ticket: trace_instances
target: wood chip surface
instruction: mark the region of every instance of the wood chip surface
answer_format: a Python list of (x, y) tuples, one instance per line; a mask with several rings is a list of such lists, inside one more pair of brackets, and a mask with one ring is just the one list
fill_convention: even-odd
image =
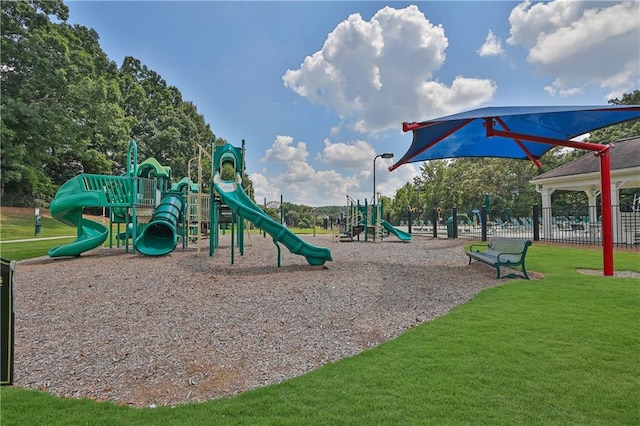
[(391, 237), (384, 241), (339, 243), (332, 235), (301, 236), (312, 244), (330, 248), (334, 260), (321, 267), (310, 267), (304, 258), (281, 248), (281, 267), (277, 267), (277, 249), (271, 238), (254, 235), (245, 239), (244, 256), (236, 252), (232, 266), (229, 235), (224, 235), (212, 258), (208, 256), (208, 239), (198, 257), (194, 248), (180, 248), (163, 257), (150, 257), (126, 252), (121, 248), (92, 250), (77, 258), (58, 259), (40, 258), (16, 263), (15, 386), (43, 390), (62, 397), (107, 400), (131, 406), (173, 405), (211, 400), (286, 380), (382, 343), (419, 324), (447, 313), (450, 309), (473, 298), (482, 289), (504, 283), (495, 279), (495, 270), (480, 263), (469, 265), (463, 250), (465, 241), (416, 237), (408, 244)]

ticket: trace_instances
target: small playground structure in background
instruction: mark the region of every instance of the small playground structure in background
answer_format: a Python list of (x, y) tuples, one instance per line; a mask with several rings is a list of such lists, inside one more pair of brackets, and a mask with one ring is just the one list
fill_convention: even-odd
[[(72, 243), (52, 248), (49, 252), (51, 258), (76, 256), (103, 245), (110, 235), (109, 248), (113, 247), (114, 236), (118, 246), (123, 242), (125, 250), (129, 252), (129, 240), (133, 241), (131, 250), (149, 256), (161, 256), (171, 253), (181, 240), (184, 249), (194, 242), (199, 256), (203, 232), (209, 236), (209, 256), (213, 255), (219, 244), (220, 229), (231, 229), (231, 263), (233, 263), (235, 247), (244, 255), (244, 221), (248, 221), (271, 236), (277, 249), (278, 266), (280, 266), (280, 243), (291, 252), (305, 257), (310, 266), (319, 266), (332, 259), (329, 249), (311, 245), (270, 217), (250, 199), (241, 186), (244, 169), (244, 140), (240, 149), (229, 144), (219, 145), (211, 144), (211, 153), (200, 146), (198, 155), (188, 163), (190, 176), (192, 160), (198, 160), (197, 183), (186, 177), (171, 186), (171, 168), (160, 165), (153, 157), (138, 164), (136, 141), (130, 141), (127, 154), (127, 171), (121, 176), (82, 174), (71, 179), (61, 186), (50, 206), (51, 215), (55, 219), (77, 228), (77, 237)], [(109, 229), (103, 224), (83, 217), (83, 210), (88, 207), (109, 208)], [(211, 161), (211, 174), (206, 193), (202, 169), (203, 154)], [(233, 178), (222, 179), (222, 169), (233, 170)]]
[(407, 243), (412, 238), (411, 234), (394, 227), (388, 222), (383, 220), (384, 212), (383, 203), (379, 202), (375, 203), (375, 198), (372, 203), (368, 204), (366, 198), (363, 206), (347, 194), (347, 207), (343, 223), (342, 231), (338, 236), (340, 242), (351, 242), (360, 239), (360, 235), (364, 234), (364, 241), (382, 242), (388, 234), (392, 234), (402, 241)]

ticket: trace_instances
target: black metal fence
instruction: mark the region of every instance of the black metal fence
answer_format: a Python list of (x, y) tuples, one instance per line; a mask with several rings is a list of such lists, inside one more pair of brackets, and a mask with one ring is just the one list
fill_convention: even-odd
[(31, 195), (8, 193), (4, 193), (0, 198), (0, 206), (9, 207), (47, 207), (52, 199), (43, 195)]
[[(543, 209), (536, 205), (528, 211), (505, 210), (488, 212), (484, 208), (467, 213), (454, 210), (437, 212), (434, 208), (431, 220), (412, 220), (409, 231), (414, 234), (422, 234), (435, 237), (462, 238), (473, 240), (487, 240), (492, 236), (502, 236), (577, 245), (596, 246), (602, 245), (602, 231), (601, 212), (599, 207), (562, 208), (556, 207)], [(613, 243), (615, 247), (640, 250), (640, 211), (635, 211), (631, 205), (612, 206)], [(410, 225), (406, 222), (399, 225)]]

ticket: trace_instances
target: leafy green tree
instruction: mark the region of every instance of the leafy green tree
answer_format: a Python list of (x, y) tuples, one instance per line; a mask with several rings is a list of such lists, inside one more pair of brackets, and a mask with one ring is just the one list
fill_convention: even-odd
[(178, 88), (167, 85), (166, 81), (156, 72), (150, 69), (135, 58), (126, 56), (120, 69), (121, 78), (120, 83), (123, 98), (123, 107), (132, 127), (131, 135), (138, 143), (140, 157), (155, 157), (161, 164), (171, 166), (175, 176), (186, 176), (189, 159), (198, 154), (198, 145), (207, 145), (213, 136), (209, 126), (192, 102), (184, 101)]
[[(640, 135), (640, 120), (632, 120), (616, 125), (611, 126), (595, 131), (590, 134), (589, 141), (591, 142), (607, 144), (612, 143), (618, 140), (634, 136)], [(622, 99), (615, 98), (608, 101), (609, 104), (614, 105), (640, 105), (640, 90), (635, 90), (634, 92), (623, 94)]]
[[(98, 34), (94, 30), (78, 25), (72, 27), (62, 23), (56, 27), (68, 41), (70, 62), (66, 75), (68, 83), (67, 99), (70, 106), (68, 113), (75, 124), (73, 142), (67, 141), (71, 148), (66, 162), (61, 162), (62, 170), (68, 169), (70, 164), (80, 164), (81, 173), (110, 174), (114, 172), (116, 163), (124, 159), (129, 138), (130, 127), (125, 119), (124, 112), (120, 104), (121, 96), (118, 71), (114, 62), (109, 60), (100, 47)], [(61, 176), (56, 182), (63, 182), (69, 177), (66, 173), (58, 171)]]
[(270, 218), (277, 222), (280, 222), (280, 211), (278, 208), (266, 207), (261, 207)]
[(236, 171), (232, 164), (228, 163), (224, 163), (221, 168), (220, 175), (221, 179), (228, 181), (234, 180), (235, 178)]
[(307, 217), (300, 219), (297, 225), (297, 227), (305, 229), (311, 228), (313, 223), (312, 219), (306, 218)]
[[(640, 136), (640, 121), (638, 119), (612, 126), (592, 132), (589, 139), (590, 142), (605, 143), (613, 143), (618, 140), (630, 137)], [(617, 105), (640, 105), (640, 90), (636, 90), (632, 92), (623, 94), (622, 99), (615, 98), (609, 100), (608, 104)], [(630, 205), (633, 201), (633, 197), (639, 191), (636, 189), (622, 189), (620, 192), (620, 205)]]
[(284, 218), (286, 223), (289, 227), (294, 227), (298, 226), (298, 222), (300, 221), (301, 214), (297, 211), (292, 209), (293, 210), (288, 210), (285, 214)]
[[(3, 188), (14, 192), (52, 194), (56, 187), (78, 173), (110, 173), (117, 145), (125, 142), (128, 131), (119, 104), (120, 93), (117, 83), (117, 69), (100, 48), (97, 33), (83, 26), (66, 24), (68, 10), (62, 2), (19, 1), (2, 3), (2, 134)], [(54, 16), (61, 22), (52, 24), (48, 15)]]
[(30, 194), (40, 192), (47, 193), (53, 191), (53, 183), (43, 171), (42, 166), (50, 157), (50, 148), (60, 141), (62, 135), (60, 129), (67, 129), (70, 123), (59, 103), (65, 92), (63, 70), (59, 66), (60, 59), (64, 59), (65, 50), (64, 41), (54, 30), (49, 15), (65, 21), (68, 17), (68, 9), (61, 1), (51, 2), (18, 2), (2, 2), (0, 63), (1, 81), (1, 117), (2, 194), (6, 190)]
[(395, 196), (388, 209), (391, 216), (392, 222), (397, 223), (401, 220), (406, 219), (408, 209), (415, 206), (415, 195), (416, 191), (414, 187), (411, 183), (407, 183), (402, 187), (397, 190)]
[(423, 163), (420, 168), (420, 176), (414, 179), (414, 185), (416, 189), (419, 199), (416, 203), (420, 208), (423, 214), (433, 208), (442, 207), (440, 208), (449, 207), (450, 201), (449, 188), (445, 187), (447, 177), (449, 160), (431, 160)]

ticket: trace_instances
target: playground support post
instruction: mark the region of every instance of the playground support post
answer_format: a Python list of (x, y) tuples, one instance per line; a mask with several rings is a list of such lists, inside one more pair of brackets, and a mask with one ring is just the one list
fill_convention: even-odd
[(432, 215), (433, 233), (433, 237), (434, 239), (437, 238), (437, 234), (438, 218), (438, 213), (436, 208), (435, 208), (433, 209), (432, 210)]
[(373, 223), (371, 223), (372, 215), (370, 214), (367, 202), (367, 200), (365, 197), (364, 204), (364, 219), (365, 227), (364, 231), (365, 235), (365, 241), (368, 241), (369, 237), (369, 230), (370, 225), (373, 226)]

